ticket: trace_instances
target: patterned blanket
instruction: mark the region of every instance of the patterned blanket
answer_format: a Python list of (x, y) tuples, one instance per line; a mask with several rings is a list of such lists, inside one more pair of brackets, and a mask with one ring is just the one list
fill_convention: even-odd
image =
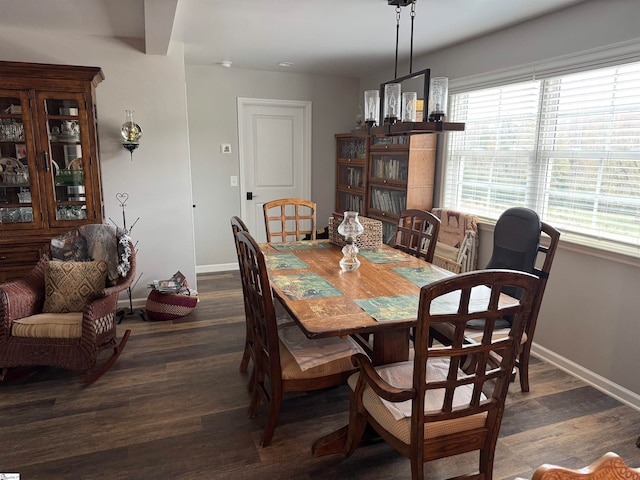
[(461, 243), (464, 239), (466, 231), (471, 230), (477, 233), (477, 216), (443, 208), (434, 208), (431, 212), (439, 218), (441, 222), (438, 238), (439, 241), (456, 248), (460, 248)]
[(86, 224), (51, 239), (51, 254), (53, 259), (64, 261), (106, 261), (108, 268), (108, 279), (112, 285), (118, 278), (125, 276), (129, 269), (129, 257), (128, 238), (124, 231), (113, 226), (104, 224)]

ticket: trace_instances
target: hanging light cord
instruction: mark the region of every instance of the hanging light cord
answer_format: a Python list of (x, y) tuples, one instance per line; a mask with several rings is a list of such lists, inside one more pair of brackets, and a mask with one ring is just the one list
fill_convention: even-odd
[(394, 78), (397, 78), (398, 58), (398, 50), (399, 38), (400, 18), (401, 10), (400, 6), (396, 6), (396, 44), (395, 59), (395, 63)]
[[(410, 55), (409, 74), (412, 74), (413, 50), (414, 22), (415, 14), (416, 16), (415, 10), (416, 0), (413, 0), (411, 7), (411, 24), (410, 47)], [(396, 76), (397, 78), (397, 73)]]

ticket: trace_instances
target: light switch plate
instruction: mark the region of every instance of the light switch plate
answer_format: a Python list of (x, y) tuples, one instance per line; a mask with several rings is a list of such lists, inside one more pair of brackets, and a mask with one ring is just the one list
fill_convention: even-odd
[(238, 186), (238, 177), (236, 176), (231, 176), (230, 179), (230, 186), (234, 187), (237, 186)]
[(231, 144), (220, 144), (220, 149), (221, 153), (231, 154)]

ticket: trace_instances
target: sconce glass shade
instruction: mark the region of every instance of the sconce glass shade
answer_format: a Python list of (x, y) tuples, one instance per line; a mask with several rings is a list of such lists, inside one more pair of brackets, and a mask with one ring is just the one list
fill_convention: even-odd
[(364, 92), (365, 116), (365, 123), (371, 126), (378, 124), (379, 120), (380, 99), (378, 90), (367, 90)]
[(134, 111), (132, 110), (125, 110), (126, 116), (126, 120), (123, 124), (121, 128), (121, 135), (123, 139), (123, 144), (128, 143), (139, 143), (139, 140), (142, 135), (142, 130), (140, 126), (135, 123), (133, 115)]
[(446, 114), (448, 95), (448, 77), (433, 77), (430, 81), (428, 106), (429, 110), (429, 121), (444, 121)]
[(384, 88), (384, 119), (385, 123), (395, 124), (397, 120), (401, 118), (400, 112), (401, 106), (401, 83), (387, 83)]
[(364, 228), (358, 219), (358, 212), (352, 211), (345, 211), (342, 223), (338, 227), (338, 233), (345, 238), (346, 244), (342, 249), (343, 257), (339, 263), (342, 271), (353, 271), (359, 268), (360, 262), (357, 256), (359, 249), (355, 244), (356, 238), (364, 232)]
[(417, 92), (403, 92), (402, 95), (402, 122), (416, 122), (417, 98)]

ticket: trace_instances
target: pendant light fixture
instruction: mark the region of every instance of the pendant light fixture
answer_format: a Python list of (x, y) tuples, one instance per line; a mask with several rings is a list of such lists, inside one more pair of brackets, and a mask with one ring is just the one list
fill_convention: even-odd
[[(379, 115), (377, 119), (371, 114), (366, 114), (365, 125), (358, 133), (368, 135), (406, 135), (447, 131), (464, 131), (465, 123), (444, 122), (446, 115), (445, 109), (448, 90), (442, 86), (448, 84), (443, 80), (447, 77), (437, 77), (432, 80), (438, 81), (438, 85), (433, 86), (437, 88), (438, 108), (429, 106), (428, 101), (434, 95), (430, 95), (430, 68), (413, 73), (413, 48), (414, 22), (416, 14), (416, 0), (388, 0), (388, 4), (395, 6), (396, 18), (396, 43), (394, 73), (394, 79), (380, 84), (379, 97)], [(411, 6), (411, 23), (409, 69), (409, 74), (398, 78), (398, 61), (400, 20), (402, 7)], [(419, 105), (418, 92), (402, 92), (403, 82), (411, 80), (419, 81), (422, 77), (422, 112), (416, 111)], [(365, 106), (374, 104), (372, 91), (368, 90), (365, 94)], [(382, 124), (378, 123), (378, 118), (382, 120)], [(432, 114), (428, 116), (427, 111)]]

